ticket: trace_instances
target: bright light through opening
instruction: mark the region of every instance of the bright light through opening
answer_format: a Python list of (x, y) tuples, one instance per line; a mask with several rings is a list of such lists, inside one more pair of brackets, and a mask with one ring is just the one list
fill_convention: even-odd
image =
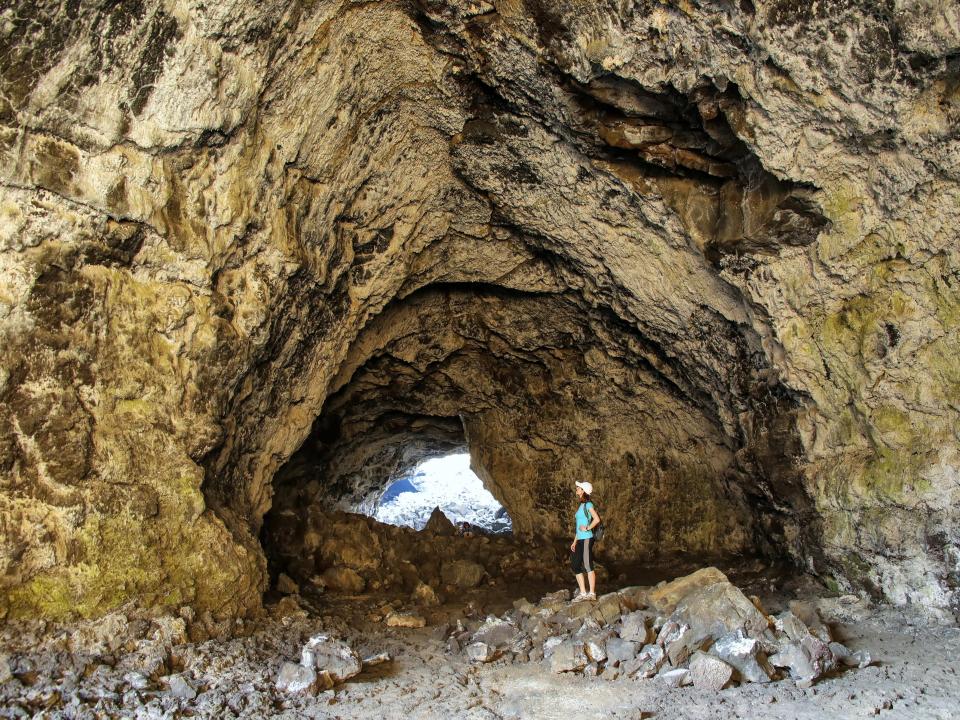
[(464, 522), (488, 532), (503, 533), (512, 531), (512, 523), (506, 511), (484, 487), (479, 477), (470, 470), (470, 457), (468, 452), (425, 461), (418, 466), (407, 476), (396, 481), (389, 486), (381, 499), (374, 516), (378, 521), (420, 529), (424, 527), (435, 507), (439, 507), (455, 525)]

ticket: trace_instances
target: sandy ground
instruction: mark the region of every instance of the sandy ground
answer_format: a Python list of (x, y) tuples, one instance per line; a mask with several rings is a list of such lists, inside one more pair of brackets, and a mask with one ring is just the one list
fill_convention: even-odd
[[(503, 612), (521, 594), (534, 601), (548, 589), (532, 584), (519, 591), (492, 586), (427, 613), (431, 625), (418, 629), (391, 628), (369, 618), (384, 603), (384, 597), (305, 597), (309, 612), (284, 618), (268, 618), (241, 629), (243, 637), (177, 645), (156, 628), (169, 627), (170, 619), (158, 621), (132, 620), (126, 625), (79, 629), (31, 623), (9, 624), (0, 630), (0, 717), (79, 718), (267, 718), (527, 719), (612, 718), (778, 718), (935, 718), (945, 720), (960, 717), (959, 628), (929, 623), (896, 609), (859, 606), (845, 617), (827, 618), (836, 637), (853, 650), (869, 650), (875, 664), (824, 678), (809, 689), (799, 689), (790, 679), (763, 685), (746, 684), (717, 692), (669, 688), (658, 679), (613, 681), (552, 672), (540, 662), (510, 664), (503, 660), (472, 666), (462, 654), (447, 653), (442, 629), (445, 622)], [(364, 656), (387, 651), (393, 661), (370, 669), (318, 697), (291, 697), (277, 691), (273, 684), (283, 661), (297, 661), (303, 642), (319, 631), (343, 639)], [(793, 583), (794, 592), (758, 593), (773, 612), (786, 599), (802, 594), (803, 583)], [(758, 577), (741, 579), (749, 592), (751, 583), (769, 591), (769, 582)], [(110, 649), (104, 632), (124, 638), (122, 647)], [(186, 680), (188, 693), (177, 692), (175, 678)]]

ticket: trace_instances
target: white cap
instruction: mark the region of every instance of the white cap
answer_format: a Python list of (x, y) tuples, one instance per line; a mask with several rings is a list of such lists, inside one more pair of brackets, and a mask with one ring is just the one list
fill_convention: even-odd
[(587, 495), (592, 494), (593, 489), (591, 483), (586, 481), (582, 482), (576, 481), (575, 485), (583, 490)]

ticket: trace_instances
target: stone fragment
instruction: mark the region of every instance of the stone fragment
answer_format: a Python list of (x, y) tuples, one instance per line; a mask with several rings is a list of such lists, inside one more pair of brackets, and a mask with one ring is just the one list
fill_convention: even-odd
[(557, 673), (581, 670), (588, 664), (588, 659), (584, 651), (584, 647), (582, 642), (574, 640), (566, 640), (557, 645), (550, 656), (550, 664), (552, 672)]
[(621, 663), (620, 666), (622, 673), (627, 676), (635, 676), (643, 678), (649, 678), (655, 676), (665, 661), (665, 654), (663, 650), (660, 646), (653, 644), (643, 646), (635, 658)]
[(677, 688), (690, 683), (690, 670), (687, 668), (675, 668), (658, 674), (658, 676), (668, 687)]
[(771, 680), (773, 672), (756, 639), (746, 637), (741, 629), (733, 633), (729, 633), (717, 640), (709, 651), (734, 668), (744, 680), (757, 683), (765, 683)]
[(584, 677), (596, 677), (599, 673), (599, 665), (595, 662), (591, 662), (583, 669), (583, 673)]
[(679, 638), (688, 628), (673, 620), (668, 620), (662, 624), (656, 638), (656, 643), (662, 646), (665, 646)]
[(717, 658), (702, 652), (696, 652), (690, 661), (689, 668), (690, 681), (697, 689), (720, 690), (727, 686), (733, 678), (734, 668)]
[(391, 656), (386, 652), (382, 652), (377, 654), (363, 658), (361, 662), (363, 667), (370, 667), (386, 663), (391, 661)]
[(634, 659), (640, 646), (638, 643), (615, 637), (607, 640), (606, 646), (607, 658), (607, 663), (615, 666)]
[(799, 642), (793, 641), (782, 644), (779, 652), (769, 658), (770, 663), (775, 666), (789, 669), (790, 675), (795, 681), (814, 682), (835, 666), (836, 660), (833, 653), (827, 645), (812, 635), (808, 635)]
[(419, 582), (411, 595), (411, 599), (415, 602), (427, 607), (433, 607), (440, 604), (439, 599), (431, 586), (423, 582)]
[(646, 594), (646, 603), (665, 616), (671, 614), (680, 600), (695, 591), (719, 582), (728, 582), (727, 577), (715, 567), (708, 567), (669, 582), (664, 582), (649, 590)]
[(168, 687), (167, 692), (170, 696), (188, 700), (192, 700), (197, 696), (197, 692), (189, 682), (180, 674), (176, 674), (167, 677), (164, 679)]
[(324, 571), (322, 577), (326, 587), (331, 591), (347, 593), (361, 593), (365, 588), (366, 582), (354, 568), (342, 567), (331, 567)]
[(441, 576), (444, 583), (463, 589), (468, 589), (476, 587), (479, 585), (485, 573), (484, 567), (475, 562), (463, 559), (444, 562), (442, 566)]
[(612, 624), (620, 618), (621, 612), (621, 605), (619, 593), (614, 592), (600, 596), (597, 600), (591, 612), (591, 616), (602, 625)]
[(278, 592), (290, 595), (299, 594), (300, 590), (299, 585), (294, 580), (284, 573), (280, 573), (277, 579), (276, 585), (276, 589)]
[(12, 679), (13, 677), (8, 655), (4, 654), (0, 654), (0, 685)]
[(497, 648), (490, 646), (483, 642), (474, 642), (466, 647), (465, 652), (471, 662), (480, 663), (490, 662), (497, 657), (499, 653)]
[(331, 678), (336, 682), (341, 682), (359, 673), (362, 668), (362, 662), (360, 657), (350, 646), (343, 642), (324, 635), (313, 636), (305, 645), (301, 654), (301, 666), (328, 672)]
[(775, 630), (793, 641), (799, 642), (809, 634), (809, 629), (792, 611), (786, 610), (775, 617), (774, 622)]
[(318, 690), (318, 679), (316, 671), (312, 668), (290, 662), (284, 662), (274, 684), (278, 691), (293, 694), (315, 695)]
[(846, 667), (854, 667), (863, 668), (869, 666), (873, 660), (870, 653), (864, 650), (859, 650), (854, 652), (850, 651), (847, 647), (837, 642), (831, 642), (828, 646), (833, 657), (835, 665), (842, 665)]
[(692, 654), (698, 650), (706, 649), (713, 642), (708, 638), (700, 638), (692, 629), (682, 626), (679, 634), (671, 642), (661, 645), (664, 649), (671, 665), (675, 667), (685, 664)]
[(584, 650), (588, 658), (595, 663), (602, 663), (608, 659), (608, 654), (606, 650), (606, 640), (601, 636), (592, 636), (584, 641)]
[(385, 619), (386, 625), (390, 627), (411, 628), (422, 628), (426, 626), (426, 621), (424, 617), (415, 613), (394, 611), (389, 613)]
[(619, 632), (620, 637), (625, 640), (646, 644), (653, 641), (652, 632), (648, 626), (649, 617), (645, 611), (639, 610), (622, 616), (622, 625)]
[(473, 641), (485, 643), (493, 647), (502, 647), (510, 645), (518, 635), (518, 628), (511, 622), (491, 616), (487, 618), (484, 622), (473, 635)]
[(437, 505), (432, 512), (426, 524), (423, 529), (423, 531), (439, 536), (448, 537), (456, 534), (456, 529), (454, 525)]

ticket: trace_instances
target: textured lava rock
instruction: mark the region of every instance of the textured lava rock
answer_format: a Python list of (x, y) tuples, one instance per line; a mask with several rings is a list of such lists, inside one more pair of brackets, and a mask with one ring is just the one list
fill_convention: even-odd
[(0, 615), (100, 615), (131, 600), (150, 606), (191, 604), (220, 618), (257, 612), (268, 581), (265, 556), (291, 563), (310, 539), (261, 548), (261, 525), (273, 539), (337, 507), (371, 509), (387, 484), (424, 458), (467, 447), (478, 475), (509, 511), (518, 535), (542, 538), (568, 535), (572, 480), (593, 480), (613, 555), (654, 561), (681, 552), (710, 556), (751, 551), (790, 558), (845, 587), (944, 613), (957, 609), (958, 486), (956, 229), (960, 223), (957, 68), (960, 35), (952, 15), (910, 6), (877, 13), (873, 4), (785, 2), (646, 4), (550, 2), (282, 3), (40, 2), (14, 2), (0, 14), (0, 349)]

